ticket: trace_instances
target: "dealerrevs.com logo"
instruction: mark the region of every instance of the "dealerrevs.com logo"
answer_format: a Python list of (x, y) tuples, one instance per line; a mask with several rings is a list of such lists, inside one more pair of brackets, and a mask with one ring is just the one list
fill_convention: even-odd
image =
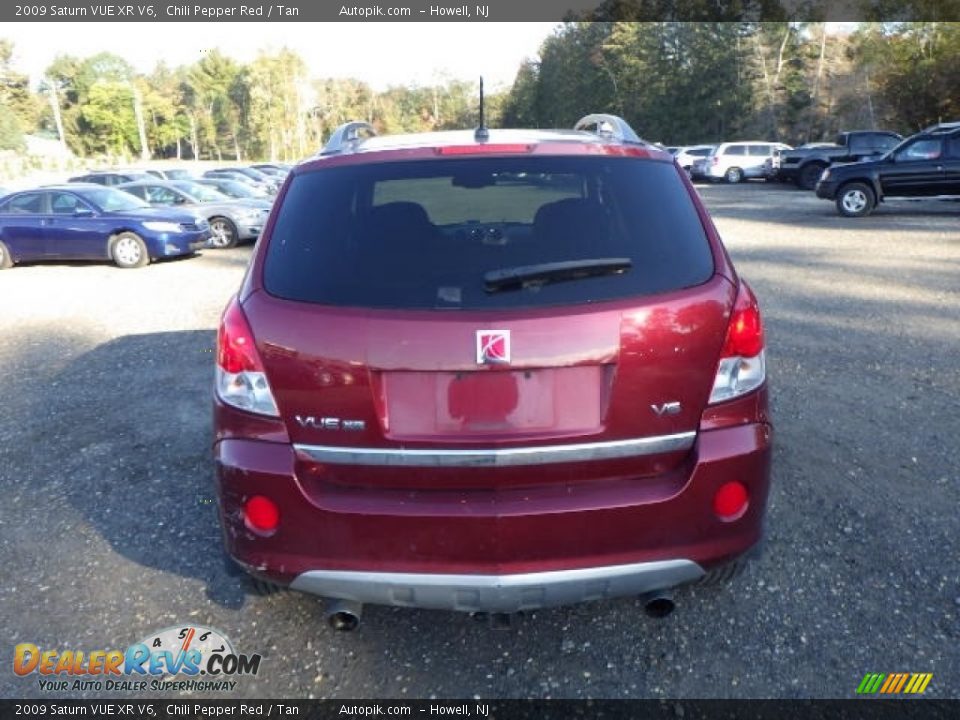
[(32, 643), (20, 643), (15, 646), (13, 668), (15, 674), (22, 677), (36, 675), (39, 689), (45, 691), (78, 691), (86, 690), (109, 691), (232, 691), (237, 685), (236, 677), (256, 675), (260, 668), (262, 655), (237, 653), (228, 639), (218, 631), (207, 627), (187, 625), (167, 628), (152, 634), (122, 650), (112, 649), (86, 651), (44, 648)]

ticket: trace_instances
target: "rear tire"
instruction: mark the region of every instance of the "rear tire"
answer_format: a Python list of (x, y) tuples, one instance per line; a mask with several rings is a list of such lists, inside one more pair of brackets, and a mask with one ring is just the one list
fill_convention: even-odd
[(744, 176), (742, 169), (735, 167), (731, 167), (725, 172), (724, 177), (727, 183), (735, 184), (739, 183), (743, 180)]
[(821, 163), (811, 163), (801, 168), (798, 178), (798, 185), (801, 189), (808, 190), (814, 190), (817, 182), (826, 166)]
[(876, 205), (876, 197), (873, 190), (868, 185), (858, 182), (851, 182), (840, 187), (836, 196), (836, 206), (840, 214), (847, 217), (862, 217), (868, 215)]
[(123, 232), (116, 236), (111, 246), (111, 256), (118, 267), (125, 269), (145, 267), (150, 260), (146, 245), (138, 235), (132, 232)]
[(4, 243), (0, 242), (0, 270), (11, 268), (13, 264), (12, 258), (7, 247), (6, 247)]
[(238, 244), (239, 238), (239, 234), (236, 225), (228, 218), (218, 216), (209, 219), (211, 234), (209, 243), (212, 248), (219, 249), (226, 249), (234, 247)]

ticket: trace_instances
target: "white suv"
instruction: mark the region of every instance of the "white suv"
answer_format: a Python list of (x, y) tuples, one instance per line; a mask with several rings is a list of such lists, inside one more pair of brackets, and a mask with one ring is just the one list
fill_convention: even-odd
[(775, 152), (791, 149), (787, 144), (759, 141), (740, 142), (722, 143), (715, 148), (713, 152), (694, 168), (694, 175), (701, 176), (713, 181), (722, 179), (736, 184), (746, 178), (763, 178), (763, 167), (766, 160), (773, 157)]

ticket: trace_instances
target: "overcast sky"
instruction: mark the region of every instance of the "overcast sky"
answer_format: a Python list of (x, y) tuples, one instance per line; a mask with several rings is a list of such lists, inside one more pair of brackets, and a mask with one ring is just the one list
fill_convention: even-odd
[(446, 76), (474, 81), (482, 74), (490, 90), (511, 85), (521, 60), (536, 55), (541, 43), (558, 23), (221, 23), (90, 23), (14, 23), (0, 29), (0, 36), (14, 40), (14, 65), (36, 82), (57, 54), (70, 54), (84, 57), (106, 50), (122, 56), (139, 71), (150, 71), (159, 59), (171, 66), (192, 63), (214, 48), (244, 63), (253, 59), (260, 50), (276, 50), (285, 46), (297, 51), (306, 62), (312, 77), (356, 77), (379, 89), (398, 84), (428, 84)]

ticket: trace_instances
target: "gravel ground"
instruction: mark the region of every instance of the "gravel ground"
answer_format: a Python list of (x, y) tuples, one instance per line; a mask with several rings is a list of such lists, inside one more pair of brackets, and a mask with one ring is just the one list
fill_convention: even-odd
[[(765, 555), (728, 587), (681, 589), (676, 613), (662, 620), (648, 618), (635, 598), (536, 612), (505, 627), (491, 627), (459, 614), (370, 607), (358, 632), (339, 635), (325, 629), (317, 600), (294, 593), (257, 598), (223, 566), (211, 484), (209, 395), (216, 322), (226, 300), (239, 284), (250, 249), (240, 248), (128, 271), (97, 264), (31, 265), (0, 274), (0, 483), (6, 508), (0, 515), (0, 618), (10, 659), (15, 642), (62, 649), (120, 649), (163, 627), (193, 622), (221, 629), (240, 652), (265, 654), (260, 676), (243, 680), (232, 697), (850, 697), (866, 672), (933, 672), (927, 697), (960, 697), (960, 549), (957, 538), (960, 473), (956, 439), (960, 431), (960, 203), (931, 201), (891, 203), (864, 220), (840, 219), (831, 204), (788, 187), (750, 184), (700, 187), (741, 272), (753, 284), (765, 311), (777, 440)], [(0, 673), (0, 697), (58, 697), (39, 690), (36, 675), (20, 679), (8, 670)]]

